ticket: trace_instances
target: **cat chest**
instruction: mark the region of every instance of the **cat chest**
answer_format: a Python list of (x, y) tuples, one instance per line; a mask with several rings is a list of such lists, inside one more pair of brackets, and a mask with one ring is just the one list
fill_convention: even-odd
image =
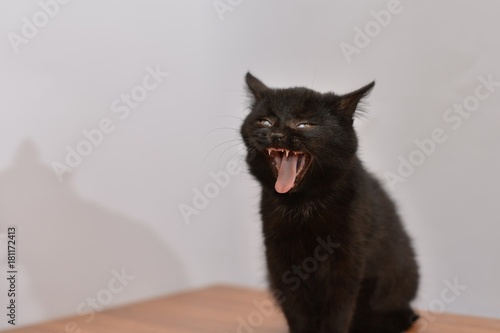
[(326, 277), (335, 266), (335, 262), (338, 257), (341, 247), (341, 243), (337, 241), (333, 235), (325, 234), (323, 235), (302, 235), (298, 237), (289, 236), (266, 240), (266, 253), (269, 269), (277, 273), (274, 275), (280, 275), (282, 280), (298, 279), (305, 280), (312, 276), (319, 278)]

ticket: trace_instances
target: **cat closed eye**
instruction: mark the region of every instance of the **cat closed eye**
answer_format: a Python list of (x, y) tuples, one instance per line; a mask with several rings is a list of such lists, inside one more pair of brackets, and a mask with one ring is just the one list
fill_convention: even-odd
[(306, 122), (303, 122), (298, 124), (297, 123), (296, 128), (302, 129), (307, 128), (314, 126), (310, 123)]
[(258, 119), (258, 123), (261, 125), (268, 127), (271, 127), (272, 126), (272, 122), (268, 119), (262, 118), (263, 119)]

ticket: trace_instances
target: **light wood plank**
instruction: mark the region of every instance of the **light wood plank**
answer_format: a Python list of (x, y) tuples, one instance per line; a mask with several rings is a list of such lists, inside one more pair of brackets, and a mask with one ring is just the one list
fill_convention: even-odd
[[(89, 317), (76, 317), (59, 320), (5, 332), (20, 333), (73, 333), (66, 328), (69, 322), (74, 322), (81, 331), (78, 333), (137, 333), (158, 333), (162, 332), (183, 333), (203, 332), (208, 333), (229, 333), (250, 332), (241, 328), (246, 326), (256, 333), (288, 333), (285, 321), (277, 306), (266, 308), (271, 311), (260, 311), (257, 304), (268, 303), (273, 300), (268, 293), (260, 290), (228, 286), (214, 286), (208, 288), (177, 294), (123, 307), (107, 310), (96, 314), (95, 318), (89, 323), (84, 322)], [(448, 314), (428, 315), (424, 312), (422, 317), (431, 319), (421, 321), (408, 333), (500, 333), (500, 320)]]

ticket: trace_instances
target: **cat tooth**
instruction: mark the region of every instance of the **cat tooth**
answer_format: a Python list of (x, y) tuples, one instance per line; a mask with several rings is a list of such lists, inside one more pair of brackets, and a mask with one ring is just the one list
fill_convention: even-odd
[(299, 157), (297, 161), (297, 175), (299, 175), (302, 171), (304, 167), (305, 163), (305, 158), (301, 155), (299, 155)]
[(287, 150), (285, 150), (286, 157), (288, 157), (289, 153), (289, 151)]

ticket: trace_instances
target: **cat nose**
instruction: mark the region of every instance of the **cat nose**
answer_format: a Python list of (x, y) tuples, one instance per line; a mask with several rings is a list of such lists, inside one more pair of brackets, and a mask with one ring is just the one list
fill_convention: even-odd
[(273, 145), (279, 146), (283, 145), (283, 143), (285, 140), (285, 134), (283, 133), (277, 132), (270, 134), (270, 140)]
[(284, 138), (285, 136), (285, 134), (281, 133), (271, 133), (271, 138), (274, 139), (279, 139), (277, 140)]

